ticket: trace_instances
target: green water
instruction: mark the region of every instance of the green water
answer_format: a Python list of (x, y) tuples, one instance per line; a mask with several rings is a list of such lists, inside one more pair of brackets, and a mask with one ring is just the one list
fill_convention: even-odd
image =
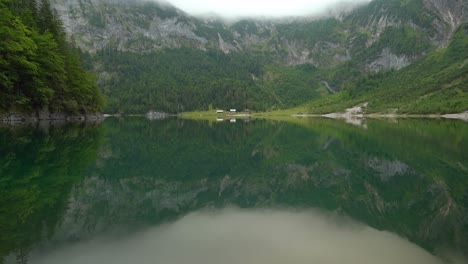
[[(130, 238), (145, 245), (153, 243), (155, 248), (163, 248), (176, 238), (161, 240), (147, 239), (151, 232), (163, 232), (161, 228), (173, 225), (171, 230), (181, 230), (185, 220), (199, 233), (187, 232), (198, 238), (212, 230), (210, 226), (205, 228), (191, 215), (195, 212), (217, 212), (227, 219), (221, 231), (259, 225), (252, 230), (261, 230), (262, 224), (273, 220), (269, 239), (261, 240), (269, 243), (276, 232), (294, 226), (282, 214), (287, 213), (307, 223), (314, 222), (302, 214), (312, 211), (315, 218), (351, 223), (371, 232), (370, 237), (390, 234), (446, 263), (452, 263), (447, 251), (461, 259), (468, 254), (468, 124), (460, 121), (434, 120), (406, 120), (390, 121), (368, 120), (361, 126), (351, 125), (339, 120), (317, 119), (293, 119), (289, 122), (261, 120), (229, 122), (196, 121), (176, 119), (149, 121), (142, 118), (108, 119), (100, 124), (76, 124), (29, 127), (0, 128), (0, 263), (188, 263), (186, 259), (177, 261), (169, 257), (162, 260), (142, 256), (154, 250), (145, 251), (132, 259), (107, 259), (105, 255), (108, 236), (123, 242), (112, 248), (132, 253)], [(179, 247), (178, 258), (196, 249), (184, 239), (170, 247)], [(347, 239), (339, 235), (331, 244), (338, 253), (342, 248), (338, 243)], [(220, 260), (230, 258), (220, 253), (227, 248), (215, 242)], [(217, 235), (217, 241), (230, 241), (230, 235)], [(95, 255), (79, 248), (92, 244)], [(263, 258), (255, 263), (277, 263)], [(269, 231), (252, 236), (265, 238)], [(304, 264), (314, 255), (303, 255)], [(326, 237), (339, 227), (324, 231)], [(261, 222), (257, 216), (257, 212), (264, 212)], [(227, 252), (232, 252), (236, 247), (231, 243)], [(262, 247), (257, 243), (248, 248), (253, 249)], [(359, 256), (368, 254), (355, 249)], [(287, 251), (279, 256), (289, 257)], [(249, 255), (240, 249), (238, 254)], [(241, 220), (248, 224), (238, 226)]]

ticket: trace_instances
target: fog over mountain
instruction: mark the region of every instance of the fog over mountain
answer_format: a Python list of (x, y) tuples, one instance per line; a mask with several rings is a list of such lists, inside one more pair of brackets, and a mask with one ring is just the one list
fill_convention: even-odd
[[(454, 95), (457, 90), (468, 86), (457, 82), (458, 88), (453, 85), (453, 80), (463, 75), (457, 72), (464, 67), (464, 40), (466, 36), (464, 26), (468, 21), (467, 1), (437, 0), (358, 0), (303, 1), (274, 2), (266, 4), (262, 1), (219, 2), (197, 1), (196, 5), (180, 0), (50, 0), (60, 16), (69, 39), (83, 51), (89, 54), (89, 66), (98, 76), (98, 82), (109, 99), (105, 112), (143, 113), (153, 108), (168, 112), (175, 112), (208, 109), (210, 104), (217, 107), (228, 105), (236, 108), (260, 111), (293, 107), (343, 91), (352, 96), (363, 96), (376, 87), (376, 83), (368, 82), (370, 76), (377, 78), (382, 85), (389, 82), (382, 79), (393, 71), (399, 71), (439, 51), (415, 73), (414, 69), (407, 73), (408, 81), (402, 81), (401, 75), (395, 78), (405, 89), (415, 94), (413, 98), (418, 105), (427, 93), (432, 95), (441, 85), (431, 80), (433, 74), (446, 76), (447, 89), (439, 90), (452, 100), (466, 100)], [(369, 102), (367, 111), (395, 111), (392, 94), (381, 97), (390, 104), (369, 110), (381, 102), (374, 103), (367, 98), (350, 103), (333, 110), (341, 111), (355, 104)], [(466, 102), (458, 101), (438, 106), (430, 112), (465, 111)], [(408, 89), (407, 83), (414, 83), (415, 76), (429, 83)], [(452, 41), (457, 40), (444, 58), (445, 65), (438, 60)], [(434, 101), (426, 102), (432, 107), (446, 101), (434, 97)], [(418, 112), (428, 113), (427, 106), (418, 106)], [(306, 111), (328, 112), (332, 109), (317, 110), (315, 106)], [(398, 91), (397, 95), (409, 93)]]
[(338, 7), (341, 8), (369, 2), (369, 0), (301, 0), (279, 1), (257, 0), (258, 1), (240, 0), (235, 1), (229, 0), (225, 0), (221, 1), (217, 0), (202, 0), (198, 1), (184, 0), (166, 0), (170, 3), (191, 14), (200, 15), (212, 13), (217, 14), (223, 17), (231, 18), (236, 17), (274, 17), (295, 16), (316, 15), (320, 15)]

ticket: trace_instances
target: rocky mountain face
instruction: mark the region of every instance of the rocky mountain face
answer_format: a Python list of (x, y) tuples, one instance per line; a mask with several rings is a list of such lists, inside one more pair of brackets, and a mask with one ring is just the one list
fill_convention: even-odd
[(445, 42), (449, 39), (451, 35), (462, 23), (467, 21), (468, 11), (468, 2), (461, 0), (445, 1), (431, 0), (422, 0), (426, 8), (438, 14), (438, 19), (433, 21), (435, 27), (439, 33), (445, 36)]
[[(380, 101), (400, 98), (399, 94), (408, 94), (408, 88), (416, 94), (412, 99), (423, 98), (444, 86), (451, 86), (451, 90), (440, 90), (444, 95), (422, 107), (420, 102), (419, 111), (426, 113), (443, 113), (464, 112), (465, 108), (453, 106), (465, 105), (463, 97), (453, 96), (460, 91), (464, 92), (464, 79), (454, 87), (452, 81), (465, 72), (463, 59), (465, 55), (463, 27), (468, 23), (468, 2), (460, 0), (374, 0), (365, 5), (346, 6), (321, 16), (274, 19), (247, 19), (228, 21), (218, 17), (194, 17), (166, 3), (149, 0), (50, 0), (62, 19), (64, 27), (70, 39), (85, 52), (87, 66), (97, 74), (99, 86), (108, 100), (104, 112), (113, 113), (146, 113), (151, 110), (173, 113), (197, 110), (207, 110), (211, 107), (245, 109), (260, 111), (291, 108), (343, 91), (351, 96), (341, 100), (347, 106), (319, 111), (326, 113), (337, 112), (368, 101), (371, 111)], [(386, 83), (401, 80), (408, 75), (408, 81), (420, 77), (418, 83), (427, 81), (426, 89), (410, 88), (403, 82), (394, 94), (373, 101), (365, 97)], [(439, 84), (429, 80), (433, 77), (423, 74), (430, 72), (443, 75)], [(393, 103), (378, 111), (391, 112), (404, 106)], [(457, 56), (441, 56), (448, 48)], [(412, 65), (418, 66), (416, 71), (405, 71)], [(454, 98), (463, 98), (458, 102), (448, 102)], [(453, 66), (461, 59), (460, 69)], [(308, 111), (316, 111), (315, 107), (308, 107)], [(435, 107), (441, 100), (445, 105)], [(412, 105), (408, 111), (414, 110)]]
[[(218, 49), (225, 53), (244, 52), (262, 52), (283, 65), (295, 65), (308, 63), (318, 66), (326, 67), (355, 58), (365, 49), (371, 47), (387, 34), (388, 28), (409, 29), (409, 33), (402, 36), (413, 42), (412, 35), (420, 35), (422, 41), (434, 48), (445, 46), (456, 28), (463, 22), (467, 21), (468, 5), (464, 0), (396, 0), (389, 1), (375, 0), (368, 5), (356, 7), (350, 11), (337, 12), (334, 16), (318, 18), (295, 18), (279, 20), (260, 20), (256, 19), (242, 20), (233, 23), (217, 18), (200, 18), (191, 16), (172, 6), (145, 0), (128, 1), (110, 0), (52, 0), (53, 5), (63, 20), (65, 28), (71, 39), (82, 49), (91, 53), (110, 48), (115, 48), (121, 51), (140, 53), (168, 48), (187, 47), (202, 50)], [(399, 50), (388, 43), (383, 43), (371, 54), (365, 54), (365, 71), (378, 71), (391, 68), (399, 69), (408, 65), (416, 59), (426, 54), (428, 50)]]

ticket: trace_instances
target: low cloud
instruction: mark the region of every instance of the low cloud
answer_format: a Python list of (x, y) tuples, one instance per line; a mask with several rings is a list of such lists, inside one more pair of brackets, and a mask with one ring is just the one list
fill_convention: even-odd
[(243, 263), (267, 264), (286, 263), (306, 264), (315, 263), (379, 263), (420, 264), (443, 263), (437, 258), (416, 245), (391, 233), (378, 231), (360, 224), (314, 211), (298, 212), (267, 210), (248, 210), (227, 209), (215, 212), (201, 212), (193, 213), (171, 224), (149, 229), (141, 233), (119, 238), (101, 238), (56, 249), (44, 250), (33, 255), (30, 264), (56, 264), (60, 263), (77, 264), (91, 263), (110, 264), (125, 264), (130, 263), (151, 264), (155, 263), (174, 264), (186, 263), (201, 264), (209, 264), (222, 263), (226, 264)]
[(226, 18), (245, 17), (280, 17), (293, 16), (320, 15), (332, 9), (341, 8), (345, 6), (356, 5), (370, 2), (370, 0), (294, 0), (282, 1), (260, 0), (238, 0), (234, 1), (230, 0), (199, 0), (195, 1), (189, 0), (166, 0), (166, 1), (187, 12), (194, 15), (216, 14)]

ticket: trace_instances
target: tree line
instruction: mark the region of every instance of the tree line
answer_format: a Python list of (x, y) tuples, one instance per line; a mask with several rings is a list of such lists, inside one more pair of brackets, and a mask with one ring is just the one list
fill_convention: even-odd
[(104, 105), (104, 98), (97, 84), (95, 76), (83, 68), (79, 50), (67, 42), (65, 31), (57, 13), (52, 9), (48, 0), (0, 0), (0, 111), (14, 111), (31, 112), (41, 110), (48, 110), (52, 112), (61, 112), (73, 114), (99, 111)]

